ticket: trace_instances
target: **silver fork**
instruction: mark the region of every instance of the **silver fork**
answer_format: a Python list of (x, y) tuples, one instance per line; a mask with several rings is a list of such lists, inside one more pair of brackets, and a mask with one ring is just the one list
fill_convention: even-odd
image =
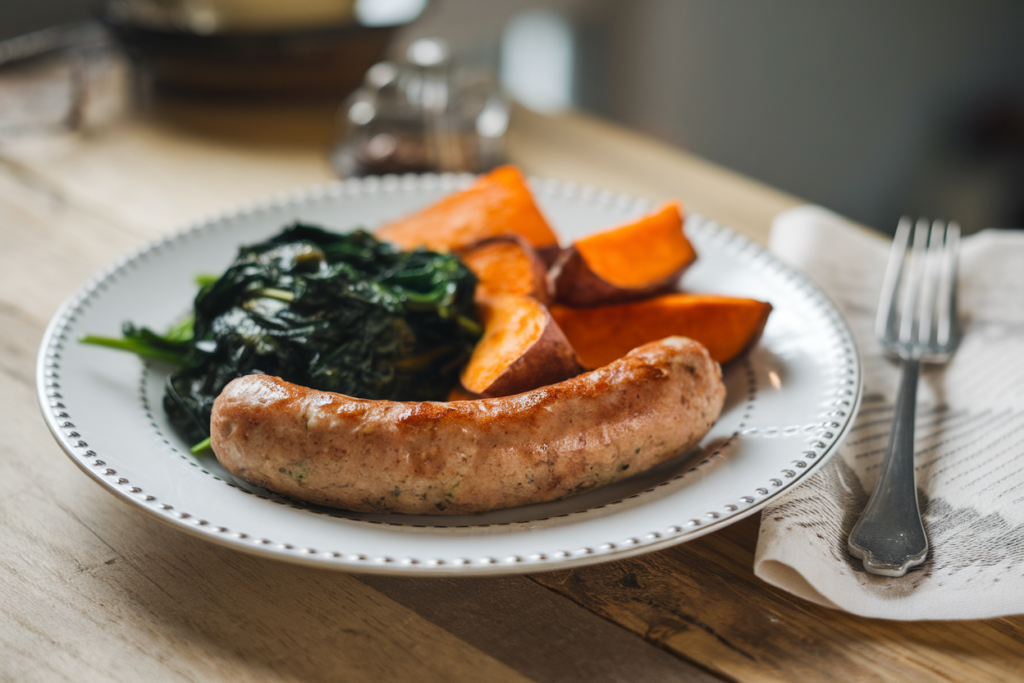
[(903, 217), (897, 229), (884, 281), (876, 323), (876, 334), (887, 354), (901, 359), (901, 373), (892, 427), (879, 479), (864, 511), (848, 539), (848, 552), (863, 561), (864, 568), (871, 573), (896, 577), (903, 576), (909, 568), (924, 563), (929, 547), (918, 507), (914, 463), (914, 426), (917, 386), (921, 363), (944, 363), (951, 357), (959, 341), (957, 317), (957, 266), (960, 232), (958, 224), (917, 220), (916, 227), (908, 217)]

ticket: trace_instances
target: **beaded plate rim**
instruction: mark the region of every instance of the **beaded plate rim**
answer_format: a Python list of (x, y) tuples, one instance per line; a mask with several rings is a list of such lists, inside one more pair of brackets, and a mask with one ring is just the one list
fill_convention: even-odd
[[(836, 409), (822, 425), (825, 431), (800, 452), (801, 457), (759, 487), (699, 518), (686, 519), (628, 539), (613, 539), (596, 547), (504, 558), (403, 558), (307, 549), (280, 539), (256, 538), (197, 517), (147, 493), (124, 477), (89, 445), (76, 426), (61, 393), (61, 351), (78, 314), (109, 287), (127, 268), (135, 268), (164, 248), (247, 217), (304, 204), (311, 201), (378, 192), (431, 189), (458, 190), (473, 181), (473, 174), (406, 174), (352, 179), (297, 189), (238, 206), (195, 221), (121, 257), (91, 277), (57, 309), (44, 334), (37, 359), (37, 394), (45, 422), (64, 451), (88, 476), (121, 499), (168, 524), (218, 544), (277, 559), (355, 572), (395, 574), (466, 575), (547, 571), (617, 559), (657, 550), (702, 536), (753, 514), (811, 474), (832, 456), (847, 433), (859, 409), (862, 385), (861, 362), (853, 334), (833, 302), (803, 274), (776, 259), (764, 247), (716, 222), (695, 214), (687, 214), (687, 231), (717, 243), (759, 270), (768, 269), (794, 287), (829, 319), (846, 362), (834, 371), (844, 393), (845, 410)], [(531, 187), (537, 195), (643, 209), (649, 205), (646, 200), (570, 182), (531, 178)]]

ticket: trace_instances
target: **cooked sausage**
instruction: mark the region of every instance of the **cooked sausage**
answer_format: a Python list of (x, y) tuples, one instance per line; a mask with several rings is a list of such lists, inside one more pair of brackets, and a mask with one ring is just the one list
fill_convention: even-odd
[(471, 513), (554, 500), (629, 477), (686, 451), (705, 435), (719, 415), (726, 395), (720, 369), (701, 344), (686, 338), (672, 337), (637, 348), (609, 365), (559, 383), (509, 397), (453, 402), (400, 402), (365, 400), (301, 387), (270, 376), (252, 375), (232, 380), (215, 402), (212, 421), (212, 446), (220, 462), (237, 477), (289, 497), (313, 503), (359, 511), (435, 514)]

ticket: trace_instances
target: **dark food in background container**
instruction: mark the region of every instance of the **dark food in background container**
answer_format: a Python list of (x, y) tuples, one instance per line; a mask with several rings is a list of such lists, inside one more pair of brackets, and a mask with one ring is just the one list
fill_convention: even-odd
[(418, 18), (423, 8), (393, 25), (363, 25), (356, 19), (343, 24), (284, 30), (199, 32), (167, 22), (163, 24), (144, 21), (123, 8), (130, 4), (113, 2), (106, 7), (103, 19), (134, 62), (144, 69), (156, 90), (206, 96), (247, 97), (301, 97), (331, 99), (343, 97), (359, 86), (367, 69), (383, 58), (396, 29)]
[(286, 34), (249, 34), (203, 36), (172, 30), (165, 31), (110, 23), (116, 35), (134, 62), (148, 70), (156, 86), (164, 90), (223, 95), (344, 95), (358, 87), (366, 70), (383, 57), (394, 31), (392, 27), (381, 28), (354, 26)]

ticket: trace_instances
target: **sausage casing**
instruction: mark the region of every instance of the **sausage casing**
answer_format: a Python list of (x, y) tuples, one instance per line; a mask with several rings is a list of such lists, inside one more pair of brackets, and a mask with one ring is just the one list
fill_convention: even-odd
[(559, 383), (507, 397), (453, 402), (397, 402), (360, 399), (306, 388), (266, 375), (250, 375), (233, 380), (215, 401), (212, 420), (212, 446), (220, 462), (235, 476), (283, 495), (308, 502), (357, 511), (439, 514), (471, 513), (554, 500), (631, 476), (678, 455), (698, 443), (716, 421), (726, 396), (721, 371), (702, 345), (687, 338), (672, 337), (637, 348), (606, 366)]

